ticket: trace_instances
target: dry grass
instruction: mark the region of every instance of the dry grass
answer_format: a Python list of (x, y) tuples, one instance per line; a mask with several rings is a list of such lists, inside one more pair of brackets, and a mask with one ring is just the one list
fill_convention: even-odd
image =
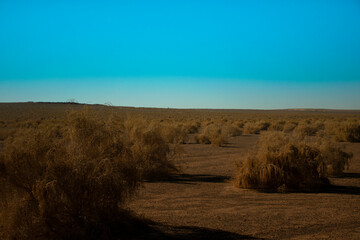
[(202, 125), (206, 126), (205, 127), (201, 129), (201, 132), (195, 135), (195, 139), (196, 143), (205, 144), (211, 144), (215, 146), (222, 146), (227, 143), (227, 138), (236, 136), (240, 136), (242, 133), (242, 129), (238, 127), (238, 125), (229, 121), (226, 119), (222, 119), (215, 122), (216, 121), (208, 121)]
[(242, 135), (243, 131), (241, 128), (234, 124), (227, 124), (222, 127), (223, 129), (222, 131), (224, 132), (225, 136), (229, 137), (233, 137)]
[[(81, 111), (83, 105), (73, 104), (0, 104), (0, 197), (0, 238), (9, 239), (93, 239), (119, 237), (133, 227), (136, 222), (132, 216), (124, 210), (124, 206), (134, 193), (143, 180), (150, 180), (167, 177), (177, 170), (172, 161), (180, 144), (187, 143), (189, 134), (195, 134), (196, 142), (223, 146), (229, 137), (237, 136), (243, 133), (257, 134), (261, 132), (261, 139), (257, 150), (248, 155), (245, 161), (238, 164), (236, 185), (240, 187), (274, 189), (315, 190), (326, 184), (328, 176), (340, 175), (349, 164), (350, 155), (346, 153), (335, 143), (329, 142), (328, 138), (333, 137), (339, 141), (359, 141), (359, 112), (342, 112), (218, 110), (147, 109), (107, 107), (95, 105), (90, 107), (92, 111), (65, 115), (66, 110)], [(325, 137), (320, 141), (316, 141), (315, 135)], [(270, 130), (278, 132), (264, 132)]]
[(352, 157), (353, 155), (342, 150), (344, 149), (340, 147), (332, 141), (328, 139), (321, 138), (318, 143), (318, 148), (322, 155), (322, 159), (326, 165), (327, 167), (327, 172), (326, 172), (328, 176), (340, 176), (342, 175), (344, 170), (349, 168), (349, 161)]
[(149, 129), (135, 123), (118, 124), (114, 119), (100, 121), (91, 116), (87, 111), (77, 114), (71, 114), (64, 126), (42, 125), (20, 132), (13, 137), (6, 140), (0, 159), (1, 180), (8, 190), (2, 189), (2, 205), (4, 212), (1, 213), (2, 237), (12, 239), (85, 239), (112, 238), (125, 233), (132, 224), (133, 218), (122, 207), (126, 200), (131, 197), (143, 179), (155, 177), (166, 174), (176, 169), (168, 159), (171, 152), (169, 145), (163, 140), (157, 129)]
[(137, 164), (141, 171), (143, 180), (152, 180), (164, 178), (177, 171), (175, 166), (172, 161), (176, 153), (176, 146), (170, 146), (164, 137), (161, 128), (161, 126), (155, 123), (150, 123), (140, 118), (128, 118), (124, 123), (124, 135), (127, 139), (127, 149), (129, 149), (132, 158), (136, 159)]
[(316, 190), (328, 183), (328, 175), (341, 174), (352, 156), (344, 152), (338, 147), (326, 140), (322, 140), (321, 142), (307, 141), (298, 137), (280, 132), (263, 132), (260, 137), (258, 149), (248, 154), (244, 162), (237, 163), (236, 168), (236, 186), (246, 188), (269, 189), (276, 190), (280, 188), (284, 188), (290, 190)]
[(247, 134), (260, 134), (261, 131), (265, 131), (269, 128), (271, 124), (269, 122), (263, 121), (258, 121), (254, 122), (247, 122), (244, 126), (244, 133)]
[(15, 130), (14, 129), (6, 128), (0, 128), (0, 141), (3, 141), (14, 134), (15, 132)]
[(268, 129), (270, 131), (283, 131), (284, 129), (284, 127), (286, 123), (286, 121), (275, 121), (273, 122), (272, 122)]
[(186, 129), (186, 133), (191, 134), (193, 134), (198, 133), (201, 126), (201, 123), (197, 121), (195, 122), (189, 122), (184, 125), (185, 129)]
[(350, 142), (360, 142), (360, 123), (359, 123), (355, 121), (344, 121), (342, 122), (332, 122), (327, 125), (327, 127), (326, 131), (329, 135), (333, 135), (337, 141)]
[(286, 122), (284, 125), (283, 130), (285, 133), (289, 133), (291, 132), (297, 127), (298, 123), (296, 122)]
[(201, 133), (195, 136), (195, 139), (197, 143), (207, 144), (211, 144), (217, 146), (221, 146), (225, 144), (227, 136), (225, 134), (220, 125), (210, 124), (203, 129)]
[(320, 131), (324, 130), (325, 128), (325, 127), (324, 123), (320, 122), (316, 122), (312, 123), (310, 120), (306, 120), (308, 121), (300, 122), (294, 130), (294, 133), (300, 136), (300, 137), (309, 136), (314, 136)]
[(183, 144), (187, 143), (189, 139), (188, 137), (189, 129), (192, 131), (196, 131), (191, 126), (188, 128), (182, 124), (178, 123), (179, 124), (172, 124), (162, 125), (161, 128), (161, 133), (164, 138), (166, 142), (173, 144)]

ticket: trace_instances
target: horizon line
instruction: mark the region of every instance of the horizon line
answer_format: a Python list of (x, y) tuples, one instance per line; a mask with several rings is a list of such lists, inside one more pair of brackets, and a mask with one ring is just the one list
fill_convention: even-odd
[(192, 108), (170, 107), (146, 107), (132, 106), (116, 105), (104, 103), (103, 104), (99, 103), (88, 103), (65, 101), (53, 101), (51, 102), (47, 101), (28, 101), (24, 102), (0, 102), (0, 104), (62, 104), (85, 105), (95, 105), (109, 107), (131, 108), (148, 109), (154, 109), (189, 110), (237, 110), (260, 111), (360, 111), (360, 109), (350, 109), (328, 108), (308, 108), (304, 107), (286, 108), (272, 108), (268, 109), (260, 108)]

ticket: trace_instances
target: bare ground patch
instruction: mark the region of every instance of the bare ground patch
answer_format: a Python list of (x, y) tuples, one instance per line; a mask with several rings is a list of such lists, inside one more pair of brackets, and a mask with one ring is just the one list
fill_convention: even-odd
[(131, 203), (130, 208), (142, 216), (160, 224), (167, 234), (176, 236), (179, 231), (185, 233), (177, 235), (182, 239), (206, 239), (212, 236), (216, 239), (244, 239), (248, 238), (281, 239), (360, 239), (360, 143), (346, 143), (346, 149), (354, 153), (354, 157), (351, 161), (350, 167), (342, 177), (330, 179), (332, 186), (319, 193), (273, 193), (233, 188), (231, 181), (234, 171), (234, 162), (244, 156), (252, 146), (256, 145), (257, 135), (247, 135), (231, 138), (228, 144), (221, 148), (206, 145), (194, 144), (184, 145), (185, 151), (185, 157), (180, 160), (183, 167), (183, 173), (163, 182), (148, 182), (140, 192), (138, 198)]

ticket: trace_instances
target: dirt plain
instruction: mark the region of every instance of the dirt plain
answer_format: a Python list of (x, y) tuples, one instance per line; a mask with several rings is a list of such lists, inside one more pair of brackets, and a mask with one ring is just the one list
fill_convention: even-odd
[(139, 215), (152, 221), (154, 229), (158, 229), (162, 233), (145, 234), (143, 238), (204, 239), (360, 239), (360, 143), (344, 143), (347, 151), (353, 152), (354, 156), (348, 169), (342, 178), (330, 178), (332, 186), (319, 193), (309, 193), (301, 192), (283, 193), (265, 192), (235, 188), (231, 182), (235, 161), (241, 160), (244, 156), (256, 143), (258, 135), (244, 135), (228, 139), (229, 143), (224, 147), (216, 147), (207, 145), (191, 144), (183, 145), (184, 151), (184, 156), (176, 161), (183, 167), (182, 173), (167, 181), (145, 183), (136, 199), (130, 204), (130, 208)]
[[(228, 138), (228, 143), (222, 147), (200, 144), (191, 141), (187, 144), (180, 144), (184, 154), (174, 160), (180, 168), (180, 173), (167, 180), (152, 182), (145, 182), (136, 195), (128, 204), (128, 208), (136, 214), (150, 223), (150, 228), (144, 228), (136, 235), (135, 239), (360, 239), (360, 143), (338, 143), (344, 145), (346, 150), (354, 154), (349, 168), (342, 177), (330, 179), (332, 186), (317, 193), (300, 192), (282, 193), (242, 189), (233, 186), (234, 166), (236, 161), (241, 161), (250, 150), (256, 145), (259, 135), (244, 135)], [(346, 111), (342, 112), (321, 110), (313, 111), (286, 111), (214, 110), (189, 110), (122, 108), (99, 106), (91, 106), (94, 111), (114, 113), (114, 109), (122, 115), (131, 114), (140, 114), (151, 118), (155, 117), (180, 119), (184, 116), (190, 116), (196, 119), (218, 118), (239, 119), (246, 117), (255, 119), (264, 118), (281, 119), (285, 118), (294, 119), (312, 117), (330, 117), (339, 115), (359, 117), (359, 111)], [(63, 119), (68, 110), (75, 111), (83, 109), (83, 105), (61, 103), (57, 104), (39, 103), (1, 103), (0, 108), (0, 118), (5, 130), (14, 125), (28, 119), (48, 118)]]

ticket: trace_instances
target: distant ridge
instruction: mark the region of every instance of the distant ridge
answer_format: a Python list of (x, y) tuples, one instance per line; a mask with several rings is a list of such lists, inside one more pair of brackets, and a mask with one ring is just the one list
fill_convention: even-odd
[(71, 104), (82, 105), (86, 105), (86, 104), (75, 102), (33, 102), (29, 101), (31, 102), (25, 102), (27, 103), (31, 103), (46, 104)]
[(314, 108), (289, 108), (285, 109), (277, 109), (279, 110), (294, 111), (338, 111), (340, 110), (341, 112), (341, 109), (332, 109), (318, 108), (320, 109)]
[(360, 110), (354, 109), (334, 109), (318, 108), (320, 109), (312, 108), (291, 108), (289, 109), (278, 109), (276, 110), (285, 111), (290, 111), (307, 112), (331, 112), (348, 111), (360, 111)]
[(69, 101), (59, 102), (41, 102), (28, 101), (26, 102), (0, 102), (0, 105), (4, 106), (5, 105), (34, 105), (38, 104), (43, 106), (44, 105), (58, 105), (83, 106), (89, 106), (110, 107), (124, 109), (135, 109), (144, 110), (148, 109), (149, 110), (153, 109), (162, 110), (178, 110), (201, 111), (209, 111), (232, 112), (243, 112), (241, 111), (258, 112), (264, 111), (267, 112), (303, 112), (316, 113), (314, 112), (321, 113), (353, 113), (358, 114), (360, 113), (360, 109), (337, 109), (315, 108), (296, 108), (274, 109), (238, 109), (222, 108), (224, 109), (216, 108), (181, 108), (149, 107), (145, 107), (123, 106), (118, 106), (110, 104), (93, 104), (74, 102)]

